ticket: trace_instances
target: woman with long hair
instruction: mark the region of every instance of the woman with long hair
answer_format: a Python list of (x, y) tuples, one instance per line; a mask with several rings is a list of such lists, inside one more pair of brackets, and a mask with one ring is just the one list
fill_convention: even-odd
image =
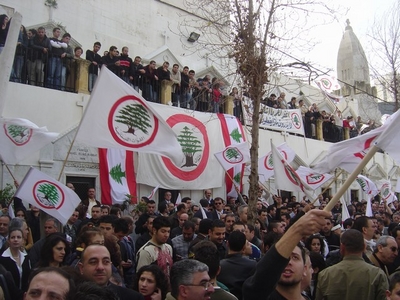
[(65, 265), (65, 261), (70, 252), (69, 244), (65, 238), (59, 233), (53, 233), (47, 237), (45, 242), (41, 250), (40, 259), (38, 263), (38, 267), (61, 267)]
[(0, 15), (0, 55), (5, 45), (9, 28), (9, 19), (7, 15), (4, 14)]
[(311, 252), (315, 252), (320, 254), (324, 257), (326, 256), (324, 255), (325, 249), (325, 245), (324, 240), (322, 236), (318, 234), (315, 234), (308, 237), (305, 242), (305, 247)]
[(163, 271), (156, 265), (149, 265), (141, 267), (136, 274), (136, 279), (134, 282), (134, 289), (143, 295), (145, 300), (158, 300), (165, 299), (168, 291), (168, 281)]
[(0, 264), (4, 266), (12, 274), (14, 281), (15, 285), (22, 291), (26, 291), (28, 287), (27, 285), (29, 276), (31, 269), (31, 264), (29, 258), (25, 252), (21, 251), (21, 247), (24, 245), (23, 233), (20, 228), (10, 228), (8, 237), (8, 241), (9, 247), (5, 250), (0, 258)]
[(23, 245), (26, 251), (28, 251), (32, 248), (34, 243), (31, 230), (28, 225), (27, 223), (26, 216), (26, 212), (25, 210), (21, 208), (17, 208), (15, 211), (15, 217), (21, 219), (23, 223), (22, 227), (23, 231), (24, 242), (25, 244)]

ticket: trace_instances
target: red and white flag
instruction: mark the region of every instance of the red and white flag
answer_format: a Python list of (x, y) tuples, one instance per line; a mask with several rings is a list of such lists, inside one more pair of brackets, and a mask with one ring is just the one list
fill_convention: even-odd
[(338, 90), (340, 89), (340, 85), (336, 77), (329, 75), (322, 75), (314, 79), (315, 84), (322, 90), (326, 92), (331, 93), (336, 90)]
[(151, 192), (148, 196), (147, 198), (151, 200), (154, 196), (158, 189), (159, 189), (160, 185), (157, 185)]
[(81, 200), (75, 192), (63, 184), (52, 178), (48, 175), (38, 170), (31, 167), (21, 183), (15, 194), (15, 196), (39, 208), (48, 214), (57, 219), (63, 224), (66, 224), (76, 207), (80, 204)]
[(137, 198), (136, 181), (134, 167), (134, 153), (131, 151), (127, 151), (119, 149), (105, 149), (99, 148), (99, 158), (100, 178), (102, 197), (102, 203), (107, 205), (118, 204), (122, 204), (127, 198), (127, 194), (132, 197), (133, 201), (137, 203)]
[(214, 154), (217, 159), (220, 163), (221, 165), (226, 171), (230, 169), (236, 165), (241, 165), (249, 161), (250, 159), (250, 155), (249, 148), (247, 142), (242, 143), (233, 145), (227, 147), (222, 151), (215, 153)]
[(272, 151), (272, 155), (274, 170), (274, 177), (275, 185), (276, 189), (279, 189), (289, 191), (296, 191), (305, 193), (309, 199), (313, 199), (313, 192), (306, 187), (296, 172), (282, 156), (276, 146), (271, 142)]
[(309, 168), (302, 166), (300, 166), (296, 171), (303, 183), (310, 189), (315, 190), (317, 189), (326, 182), (332, 178), (332, 175), (328, 174), (323, 174), (317, 173), (313, 170)]
[(383, 181), (381, 186), (380, 189), (380, 193), (382, 200), (385, 200), (387, 204), (389, 204), (397, 200), (397, 198), (395, 194), (391, 191), (391, 185), (390, 181)]
[(40, 127), (26, 119), (16, 118), (12, 119), (4, 118), (0, 118), (0, 154), (1, 160), (7, 164), (16, 164), (18, 163), (51, 142), (56, 139), (59, 133), (48, 132), (47, 127)]
[(381, 127), (385, 128), (376, 140), (376, 146), (378, 147), (387, 153), (400, 165), (400, 129), (399, 131), (400, 125), (400, 110), (390, 116)]
[[(230, 115), (222, 114), (217, 114), (218, 118), (220, 119), (222, 134), (225, 146), (234, 145), (242, 143), (246, 141), (245, 134), (242, 125), (236, 117)], [(245, 164), (239, 164), (228, 170), (225, 175), (226, 195), (237, 198), (237, 194), (236, 187), (238, 187), (240, 192), (242, 185), (242, 181), (244, 172)]]
[(361, 188), (365, 193), (371, 197), (372, 197), (376, 196), (379, 192), (379, 190), (377, 187), (374, 182), (373, 182), (368, 178), (362, 175), (358, 175), (356, 179), (357, 183), (359, 183), (359, 184)]
[[(258, 171), (259, 175), (264, 177), (264, 181), (268, 180), (270, 177), (274, 175), (274, 167), (272, 157), (272, 151), (258, 159)], [(283, 158), (289, 163), (291, 163), (295, 157), (296, 153), (285, 143), (281, 144), (282, 145), (277, 146), (277, 148), (280, 152)]]
[(76, 140), (91, 146), (101, 148), (116, 148), (131, 151), (157, 154), (169, 158), (177, 164), (181, 164), (184, 159), (182, 148), (176, 135), (171, 128), (147, 102), (140, 94), (110, 71), (106, 68), (103, 68), (96, 82), (96, 85), (83, 116), (77, 133)]

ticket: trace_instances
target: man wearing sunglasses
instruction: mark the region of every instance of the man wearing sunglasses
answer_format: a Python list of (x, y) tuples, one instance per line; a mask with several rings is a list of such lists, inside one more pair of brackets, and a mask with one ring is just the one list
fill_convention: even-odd
[(381, 236), (376, 242), (376, 247), (373, 254), (369, 258), (372, 263), (383, 270), (388, 277), (389, 275), (388, 269), (387, 267), (394, 262), (398, 254), (398, 246), (395, 239), (390, 236)]

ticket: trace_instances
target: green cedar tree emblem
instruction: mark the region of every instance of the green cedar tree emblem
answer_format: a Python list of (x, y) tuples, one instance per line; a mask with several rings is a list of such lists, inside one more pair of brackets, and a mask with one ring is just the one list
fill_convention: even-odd
[(240, 172), (236, 174), (235, 175), (233, 178), (235, 182), (240, 183), (241, 176), (241, 172)]
[(293, 121), (296, 125), (296, 127), (299, 127), (300, 125), (300, 121), (297, 114), (295, 114), (293, 120)]
[(225, 158), (231, 163), (239, 162), (243, 160), (243, 156), (240, 151), (239, 152), (237, 148), (229, 148), (225, 150), (224, 153)]
[(122, 171), (121, 167), (121, 163), (120, 163), (113, 167), (112, 167), (110, 171), (109, 172), (110, 175), (113, 180), (122, 185), (122, 181), (121, 179), (126, 176), (124, 171)]
[(37, 191), (37, 195), (38, 197), (42, 202), (45, 206), (54, 207), (56, 207), (59, 201), (59, 197), (60, 197), (58, 190), (53, 184), (47, 183), (43, 183), (38, 186)]
[(119, 115), (116, 116), (115, 119), (116, 122), (124, 124), (128, 126), (128, 130), (124, 132), (135, 135), (135, 129), (140, 130), (145, 134), (149, 134), (147, 129), (153, 127), (150, 123), (150, 117), (146, 109), (142, 105), (138, 104), (129, 104), (124, 107), (119, 111)]
[(356, 180), (359, 184), (363, 191), (366, 191), (366, 183), (364, 182), (365, 181), (359, 178), (356, 179)]
[(24, 126), (10, 124), (5, 126), (6, 131), (6, 135), (15, 143), (18, 145), (24, 144), (25, 143), (30, 139), (31, 131), (30, 129)]
[(194, 161), (194, 154), (202, 151), (202, 148), (201, 143), (193, 133), (187, 126), (185, 126), (178, 136), (178, 138), (177, 139), (182, 148), (182, 150), (185, 156), (185, 164), (181, 167), (188, 167), (197, 166)]
[(237, 141), (235, 142), (240, 143), (240, 139), (242, 138), (242, 133), (241, 135), (238, 129), (239, 128), (235, 128), (230, 134), (230, 135), (234, 141)]

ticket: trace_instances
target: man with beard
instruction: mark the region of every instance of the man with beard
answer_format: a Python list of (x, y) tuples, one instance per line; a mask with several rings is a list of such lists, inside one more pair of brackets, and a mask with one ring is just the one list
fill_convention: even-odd
[(173, 248), (174, 252), (174, 261), (176, 261), (188, 258), (188, 252), (189, 246), (190, 244), (197, 235), (194, 233), (195, 229), (195, 225), (193, 222), (189, 221), (185, 221), (183, 224), (182, 229), (182, 234), (177, 236), (172, 239)]
[(276, 244), (271, 247), (257, 265), (255, 274), (247, 279), (243, 285), (243, 299), (249, 300), (254, 299), (303, 299), (301, 287), (302, 278), (307, 275), (306, 255), (303, 247), (299, 245), (301, 239), (319, 231), (325, 223), (325, 218), (330, 217), (330, 212), (319, 210), (311, 210), (299, 219), (293, 224)]

